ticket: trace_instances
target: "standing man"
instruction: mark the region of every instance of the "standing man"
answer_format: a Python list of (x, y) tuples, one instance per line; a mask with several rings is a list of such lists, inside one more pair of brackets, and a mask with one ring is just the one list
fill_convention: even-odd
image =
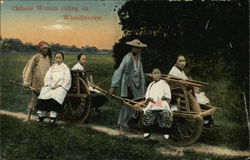
[[(33, 55), (26, 65), (23, 71), (23, 83), (24, 87), (28, 87), (29, 86), (35, 88), (42, 88), (44, 85), (44, 78), (46, 73), (52, 64), (52, 53), (47, 42), (43, 41), (42, 41), (38, 44), (39, 50), (39, 51), (37, 54)], [(29, 121), (31, 117), (31, 114), (33, 110), (37, 104), (38, 95), (33, 92), (32, 93), (28, 106), (28, 111), (26, 121)]]
[[(140, 40), (136, 39), (132, 40), (134, 41), (127, 42), (125, 43), (131, 46), (132, 46), (131, 52), (128, 53), (124, 56), (122, 61), (119, 67), (114, 73), (112, 78), (111, 87), (109, 91), (112, 95), (114, 93), (115, 89), (116, 88), (120, 87), (121, 89), (121, 97), (127, 98), (130, 99), (136, 99), (144, 97), (145, 93), (145, 81), (142, 63), (141, 62), (141, 58), (140, 53), (141, 55), (142, 48), (147, 47), (147, 45), (142, 43)], [(131, 117), (135, 116), (136, 111), (134, 109), (123, 104), (121, 107), (118, 120), (119, 130), (119, 135), (121, 136), (125, 136), (125, 130), (128, 126), (128, 123), (131, 118)]]

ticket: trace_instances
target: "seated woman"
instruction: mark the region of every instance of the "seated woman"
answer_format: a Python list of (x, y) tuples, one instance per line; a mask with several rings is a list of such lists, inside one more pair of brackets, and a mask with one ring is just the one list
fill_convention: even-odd
[[(101, 92), (99, 90), (95, 89), (90, 85), (93, 80), (92, 79), (92, 75), (89, 82), (88, 78), (86, 78), (87, 80), (87, 84), (88, 82), (89, 89), (91, 93), (98, 93), (94, 96), (92, 96), (92, 102), (91, 104), (92, 108), (95, 108), (94, 112), (95, 111), (97, 113), (101, 113), (101, 110), (99, 108), (104, 105), (104, 104), (107, 100), (108, 99), (104, 96), (106, 95), (101, 94)], [(87, 60), (87, 55), (82, 53), (77, 56), (78, 63), (73, 66), (72, 69), (73, 70), (77, 70), (84, 71), (84, 67), (85, 67)]]
[(145, 102), (147, 106), (144, 110), (144, 117), (143, 121), (144, 127), (144, 138), (148, 138), (150, 136), (151, 128), (155, 123), (157, 123), (159, 127), (160, 127), (165, 139), (169, 139), (169, 128), (171, 127), (172, 123), (172, 112), (171, 112), (169, 103), (171, 98), (171, 91), (169, 86), (167, 82), (166, 81), (161, 79), (161, 73), (160, 69), (156, 68), (152, 70), (153, 81), (149, 85), (147, 89), (146, 96), (146, 102)]
[(56, 120), (57, 113), (61, 113), (63, 109), (62, 105), (65, 97), (71, 85), (71, 76), (70, 71), (66, 64), (63, 63), (64, 58), (64, 54), (61, 52), (57, 52), (54, 56), (54, 58), (55, 64), (52, 65), (47, 72), (44, 79), (44, 86), (41, 90), (40, 94), (38, 98), (37, 112), (39, 116), (38, 122), (42, 122), (46, 117), (47, 116), (47, 112), (50, 112), (51, 121), (50, 122), (55, 124)]

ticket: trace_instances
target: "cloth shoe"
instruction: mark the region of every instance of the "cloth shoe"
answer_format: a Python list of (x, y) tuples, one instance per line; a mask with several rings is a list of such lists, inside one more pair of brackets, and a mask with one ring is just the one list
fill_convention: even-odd
[(150, 137), (150, 133), (144, 133), (143, 137), (145, 138), (145, 139)]
[(51, 118), (50, 123), (52, 128), (55, 128), (57, 126), (56, 119), (57, 118)]
[(51, 118), (50, 123), (56, 123), (56, 118)]
[(47, 117), (38, 117), (37, 123), (43, 122), (43, 120)]
[(165, 140), (168, 140), (169, 139), (169, 135), (168, 134), (164, 134), (163, 136)]

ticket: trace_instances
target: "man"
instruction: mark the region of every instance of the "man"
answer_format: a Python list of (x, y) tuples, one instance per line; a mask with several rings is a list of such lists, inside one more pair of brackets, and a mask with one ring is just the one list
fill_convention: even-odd
[[(104, 105), (105, 102), (106, 104), (107, 99), (101, 92), (95, 89), (91, 86), (90, 85), (93, 81), (91, 74), (90, 77), (90, 82), (87, 77), (86, 79), (88, 83), (90, 92), (95, 94), (93, 94), (94, 95), (96, 95), (92, 97), (92, 101), (91, 106), (95, 109), (94, 112), (97, 113), (102, 113), (102, 112), (99, 108)], [(87, 62), (87, 56), (83, 53), (82, 53), (77, 56), (78, 63), (73, 66), (72, 69), (73, 70), (77, 70), (84, 71), (84, 68)], [(98, 93), (96, 94), (94, 93)]]
[[(112, 78), (111, 87), (109, 91), (112, 95), (115, 91), (115, 88), (121, 87), (121, 97), (127, 98), (130, 99), (136, 99), (144, 97), (145, 93), (145, 81), (142, 63), (141, 64), (141, 59), (140, 55), (142, 51), (142, 48), (147, 47), (147, 45), (142, 43), (140, 40), (136, 39), (133, 40), (129, 42), (126, 42), (126, 44), (132, 46), (131, 52), (128, 53), (124, 56), (122, 61), (119, 67), (114, 73)], [(118, 120), (119, 130), (119, 135), (121, 136), (125, 136), (125, 130), (128, 126), (128, 123), (130, 119), (134, 116), (135, 116), (136, 111), (134, 109), (127, 106), (123, 104), (121, 107)]]
[[(23, 86), (26, 87), (30, 86), (31, 87), (41, 89), (44, 85), (44, 78), (46, 73), (52, 64), (52, 54), (48, 43), (44, 41), (42, 41), (38, 44), (39, 50), (39, 52), (31, 57), (31, 58), (26, 65), (23, 71)], [(37, 101), (38, 95), (33, 92), (32, 93), (28, 106), (28, 110), (27, 117), (25, 121), (29, 121), (31, 117), (31, 114), (33, 110), (37, 104)]]

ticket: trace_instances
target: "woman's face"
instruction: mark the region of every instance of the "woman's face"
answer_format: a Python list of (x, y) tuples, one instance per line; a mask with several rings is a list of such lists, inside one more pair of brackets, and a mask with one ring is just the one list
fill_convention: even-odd
[(87, 59), (86, 55), (82, 55), (79, 60), (79, 63), (84, 66), (86, 63)]
[(179, 56), (177, 60), (176, 65), (177, 67), (183, 70), (185, 68), (186, 64), (186, 60), (184, 56)]
[(57, 53), (59, 54), (56, 54), (54, 59), (55, 63), (60, 64), (63, 62), (63, 58), (61, 54)]
[(155, 81), (156, 81), (160, 80), (161, 76), (161, 73), (159, 69), (154, 69), (152, 73), (153, 79)]

